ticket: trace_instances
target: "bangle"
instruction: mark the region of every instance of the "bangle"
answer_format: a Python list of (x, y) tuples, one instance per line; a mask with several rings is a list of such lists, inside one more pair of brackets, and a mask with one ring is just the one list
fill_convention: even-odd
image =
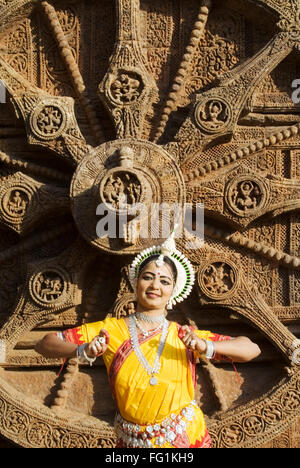
[(91, 367), (93, 363), (96, 359), (96, 357), (92, 358), (88, 357), (85, 351), (86, 343), (83, 344), (77, 347), (76, 353), (76, 357), (80, 358), (78, 359), (82, 359), (85, 361), (89, 362), (89, 363)]
[(208, 359), (212, 359), (214, 358), (216, 353), (215, 348), (215, 346), (213, 342), (209, 340), (204, 340), (206, 343), (207, 348), (206, 349), (205, 358)]

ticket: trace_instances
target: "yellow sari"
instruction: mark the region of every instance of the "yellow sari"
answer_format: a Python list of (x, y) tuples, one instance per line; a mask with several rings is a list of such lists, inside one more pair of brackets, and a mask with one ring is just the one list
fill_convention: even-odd
[[(116, 419), (117, 447), (181, 448), (185, 447), (196, 448), (210, 448), (211, 442), (206, 427), (203, 413), (194, 400), (195, 370), (196, 358), (193, 352), (188, 350), (177, 334), (181, 327), (174, 322), (170, 322), (167, 337), (161, 359), (161, 369), (157, 376), (158, 383), (154, 386), (149, 384), (150, 377), (140, 363), (131, 345), (129, 330), (124, 319), (108, 318), (102, 321), (84, 325), (63, 332), (63, 339), (77, 344), (88, 343), (99, 334), (101, 329), (105, 329), (108, 333), (110, 338), (108, 347), (103, 357), (107, 370), (112, 391), (119, 413)], [(140, 347), (149, 364), (153, 366), (161, 335), (161, 331), (157, 331), (145, 339), (141, 333), (139, 337)], [(230, 337), (214, 334), (208, 331), (194, 330), (199, 337), (214, 341), (226, 340)]]

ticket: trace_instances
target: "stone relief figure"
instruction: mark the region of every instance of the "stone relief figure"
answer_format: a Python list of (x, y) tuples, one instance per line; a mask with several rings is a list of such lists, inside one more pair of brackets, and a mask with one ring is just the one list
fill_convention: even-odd
[(20, 191), (17, 190), (12, 192), (9, 199), (7, 203), (7, 209), (9, 213), (10, 214), (14, 216), (22, 216), (25, 214), (26, 208), (28, 204), (27, 195), (25, 199), (25, 195), (21, 194)]
[(228, 112), (226, 107), (224, 103), (220, 101), (216, 100), (210, 100), (203, 104), (199, 111), (199, 119), (203, 127), (210, 131), (218, 131), (224, 127), (228, 119)]
[(207, 289), (217, 294), (222, 294), (228, 292), (231, 288), (234, 283), (234, 279), (232, 276), (233, 274), (231, 269), (230, 272), (225, 272), (226, 265), (223, 263), (219, 264), (214, 264), (210, 265), (206, 272), (204, 274), (204, 282)]
[(44, 273), (46, 274), (39, 274), (34, 283), (34, 291), (39, 299), (45, 302), (50, 302), (54, 301), (62, 294), (63, 288), (63, 283), (62, 279), (57, 276), (54, 276), (50, 274)]
[(50, 135), (54, 133), (59, 129), (61, 125), (62, 117), (59, 109), (52, 106), (46, 106), (40, 113), (37, 119), (37, 125), (41, 132), (45, 133), (46, 135)]
[(110, 175), (105, 183), (103, 191), (103, 198), (109, 203), (116, 209), (122, 209), (126, 208), (127, 204), (132, 205), (139, 202), (141, 194), (141, 187), (137, 178), (132, 174), (125, 172), (118, 172), (120, 173)]
[(126, 73), (122, 73), (119, 78), (112, 83), (111, 88), (111, 92), (113, 97), (120, 103), (126, 104), (131, 103), (137, 100), (140, 94), (139, 90), (140, 84), (138, 80), (131, 77)]
[(113, 181), (113, 176), (111, 175), (107, 181), (105, 187), (104, 191), (104, 195), (106, 199), (109, 203), (113, 204), (116, 198), (115, 187)]
[(242, 211), (247, 212), (255, 209), (259, 206), (260, 202), (261, 195), (261, 191), (258, 185), (254, 182), (250, 180), (246, 180), (238, 183), (232, 193), (232, 204), (238, 209)]
[[(171, 310), (173, 305), (185, 299), (191, 291), (195, 278), (193, 268), (188, 259), (176, 249), (173, 233), (161, 246), (149, 248), (137, 255), (130, 267), (130, 280), (135, 292), (137, 305), (133, 313), (125, 318), (107, 318), (101, 321), (66, 330), (57, 334), (53, 333), (46, 335), (36, 346), (36, 351), (47, 357), (77, 357), (92, 364), (99, 355), (103, 356), (115, 402), (118, 410), (115, 421), (117, 448), (210, 448), (212, 445), (203, 414), (194, 397), (193, 378), (196, 358), (214, 359), (216, 357), (245, 363), (260, 355), (260, 348), (248, 338), (242, 337), (233, 338), (208, 331), (196, 330), (188, 326), (181, 326), (174, 321), (169, 322), (166, 318), (166, 309)], [(212, 272), (212, 286), (223, 292), (228, 290), (226, 283), (228, 274), (224, 270), (225, 264), (219, 264)]]

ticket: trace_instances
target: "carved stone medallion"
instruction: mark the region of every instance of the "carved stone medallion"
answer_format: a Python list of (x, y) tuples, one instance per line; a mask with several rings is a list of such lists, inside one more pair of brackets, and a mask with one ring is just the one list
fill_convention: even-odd
[(242, 217), (249, 217), (262, 211), (266, 204), (268, 199), (268, 190), (266, 185), (262, 179), (254, 176), (248, 177), (244, 175), (236, 177), (227, 184), (225, 191), (225, 198), (228, 208), (234, 213)]
[(52, 140), (60, 136), (64, 131), (67, 125), (67, 115), (63, 108), (64, 107), (59, 107), (55, 101), (50, 101), (45, 104), (42, 102), (37, 105), (34, 111), (31, 115), (30, 119), (30, 123), (31, 129), (35, 136), (43, 140)]
[(138, 74), (131, 71), (123, 70), (119, 70), (117, 75), (111, 75), (111, 84), (109, 90), (109, 94), (112, 101), (117, 105), (130, 105), (138, 100), (144, 88), (142, 77)]
[(222, 300), (233, 294), (239, 284), (239, 273), (235, 264), (231, 261), (227, 260), (223, 261), (218, 260), (206, 262), (200, 267), (198, 274), (198, 282), (201, 292), (205, 294), (208, 297), (217, 300)]
[(100, 190), (100, 199), (109, 206), (119, 212), (123, 210), (124, 211), (133, 205), (140, 202), (142, 198), (142, 193), (143, 187), (141, 182), (138, 178), (136, 174), (132, 173), (128, 170), (124, 171), (116, 171), (114, 170), (102, 180)]
[(282, 406), (286, 412), (291, 413), (292, 413), (299, 407), (300, 403), (300, 396), (298, 392), (294, 390), (289, 390), (285, 392), (284, 392), (281, 397), (281, 402)]
[(215, 134), (224, 132), (231, 122), (232, 116), (231, 108), (229, 104), (224, 99), (216, 98), (217, 99), (210, 98), (199, 101), (195, 109), (194, 117), (197, 124), (201, 129), (208, 133)]
[(242, 442), (244, 438), (243, 427), (242, 429), (241, 425), (235, 423), (228, 427), (222, 429), (221, 434), (220, 434), (222, 442), (223, 443), (225, 447), (229, 448), (233, 446), (236, 446)]
[(66, 271), (56, 267), (48, 267), (50, 268), (38, 272), (32, 275), (29, 281), (29, 289), (32, 299), (39, 304), (47, 308), (60, 305), (64, 303), (68, 297), (68, 295), (70, 280)]
[(19, 227), (26, 217), (27, 222), (30, 222), (30, 214), (36, 209), (38, 202), (38, 196), (36, 192), (36, 187), (33, 187), (29, 178), (18, 172), (14, 177), (8, 179), (0, 188), (0, 206), (1, 210), (0, 217), (15, 230), (18, 231)]
[(263, 433), (263, 431), (265, 427), (265, 423), (263, 418), (259, 416), (251, 415), (253, 416), (246, 417), (243, 421), (243, 429), (246, 434), (250, 436), (258, 435), (259, 434)]
[[(160, 242), (164, 235), (160, 224), (167, 206), (174, 217), (173, 211), (184, 205), (185, 193), (181, 172), (170, 155), (160, 147), (152, 143), (135, 140), (117, 140), (100, 146), (81, 162), (74, 176), (71, 187), (72, 210), (74, 218), (80, 231), (91, 244), (98, 248), (115, 253), (134, 253), (146, 247)], [(170, 225), (171, 230), (174, 223), (174, 219)]]
[(19, 222), (20, 218), (24, 217), (27, 207), (28, 206), (32, 195), (29, 190), (24, 187), (13, 187), (6, 192), (2, 198), (1, 203), (3, 211), (8, 218), (12, 221)]

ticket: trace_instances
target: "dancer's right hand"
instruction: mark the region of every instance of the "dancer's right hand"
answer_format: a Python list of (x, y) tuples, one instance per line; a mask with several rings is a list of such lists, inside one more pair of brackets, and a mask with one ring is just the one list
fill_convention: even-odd
[[(94, 338), (91, 342), (86, 345), (85, 350), (86, 355), (91, 358), (97, 357), (103, 354), (106, 350), (108, 346), (109, 342), (109, 335), (107, 331), (103, 329), (101, 329), (99, 335)], [(101, 340), (102, 342), (104, 337), (105, 341), (101, 344)]]

